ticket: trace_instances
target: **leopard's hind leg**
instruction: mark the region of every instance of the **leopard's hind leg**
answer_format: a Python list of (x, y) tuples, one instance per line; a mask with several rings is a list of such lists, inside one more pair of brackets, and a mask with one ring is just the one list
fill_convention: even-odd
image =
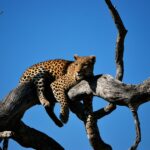
[(57, 126), (61, 127), (63, 126), (62, 122), (58, 119), (54, 112), (54, 107), (55, 103), (53, 102), (49, 102), (45, 96), (45, 72), (43, 68), (40, 68), (39, 74), (34, 78), (34, 83), (36, 86), (37, 93), (40, 103), (44, 106), (46, 111), (49, 116), (54, 122)]
[(34, 78), (33, 80), (36, 87), (37, 93), (37, 95), (41, 104), (45, 107), (51, 106), (50, 105), (50, 103), (46, 98), (44, 94), (45, 92), (45, 78), (44, 80), (45, 74), (46, 73), (44, 69), (45, 68), (40, 67), (42, 68), (39, 68), (38, 73)]
[(41, 77), (36, 77), (36, 81), (35, 79), (34, 84), (35, 84), (37, 89), (36, 88), (37, 92), (37, 95), (41, 104), (45, 107), (46, 107), (50, 106), (50, 102), (48, 101), (44, 95), (44, 91), (45, 89), (44, 84), (44, 80), (43, 76), (39, 75)]

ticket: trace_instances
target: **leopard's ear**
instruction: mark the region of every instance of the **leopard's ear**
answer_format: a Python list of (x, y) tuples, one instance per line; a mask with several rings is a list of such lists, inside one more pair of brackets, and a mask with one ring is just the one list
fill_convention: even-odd
[(93, 55), (91, 56), (90, 57), (93, 63), (97, 62), (96, 61), (96, 56)]
[(75, 61), (76, 60), (80, 57), (76, 54), (74, 56)]

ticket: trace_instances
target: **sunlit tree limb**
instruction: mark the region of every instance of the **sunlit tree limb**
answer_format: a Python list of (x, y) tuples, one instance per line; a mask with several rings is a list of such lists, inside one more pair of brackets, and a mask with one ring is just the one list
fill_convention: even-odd
[[(133, 116), (135, 120), (136, 134), (137, 134), (135, 142), (133, 146), (132, 145), (132, 150), (137, 147), (140, 141), (141, 137), (141, 133), (140, 124), (137, 113), (139, 106), (149, 101), (150, 99), (150, 79), (147, 80), (140, 84), (136, 85), (134, 85), (126, 84), (116, 79), (109, 75), (98, 75), (93, 78), (93, 80), (90, 79), (90, 80), (85, 81), (85, 80), (81, 82), (70, 90), (68, 94), (69, 94), (70, 99), (75, 100), (79, 99), (84, 95), (93, 95), (102, 98), (107, 101), (116, 105), (125, 106), (129, 108), (132, 112), (135, 112), (134, 115)], [(136, 109), (136, 111), (135, 111), (135, 107)]]
[[(117, 105), (127, 106), (128, 108), (128, 103), (132, 104), (134, 106), (138, 107), (142, 104), (149, 101), (150, 97), (150, 79), (149, 79), (144, 82), (140, 84), (134, 85), (125, 84), (109, 75), (100, 75), (93, 77), (93, 79), (81, 81), (78, 85), (69, 90), (68, 95), (72, 101), (70, 105), (71, 110), (80, 118), (83, 122), (85, 118), (83, 108), (83, 104), (78, 103), (81, 99), (83, 99), (87, 96), (91, 95), (103, 98), (104, 99), (109, 102), (113, 103)], [(24, 138), (29, 136), (25, 130), (24, 129), (27, 129), (32, 130), (32, 128), (26, 126), (24, 123), (20, 122), (21, 119), (24, 114), (24, 112), (33, 106), (39, 103), (37, 99), (36, 93), (35, 90), (31, 84), (30, 83), (28, 84), (22, 85), (11, 91), (2, 102), (0, 105), (0, 121), (1, 119), (0, 127), (0, 131), (12, 131), (18, 133), (17, 136), (12, 137), (17, 141), (17, 140), (16, 137), (19, 139), (18, 141), (19, 143), (23, 142)], [(104, 109), (101, 109), (95, 112), (93, 112), (96, 117), (97, 115), (97, 119), (99, 119), (101, 115), (102, 117), (108, 114), (108, 111), (115, 109), (108, 106)], [(41, 138), (48, 139), (50, 140), (52, 138), (48, 138), (46, 135), (39, 133), (37, 134), (41, 135), (40, 139)], [(63, 149), (57, 142), (53, 142), (56, 143), (54, 144), (61, 147), (60, 149)], [(78, 107), (76, 107), (76, 100), (77, 102)], [(20, 132), (23, 136), (19, 136)], [(40, 136), (36, 136), (37, 139)], [(29, 140), (26, 144), (28, 145)], [(22, 128), (23, 130), (19, 130)], [(50, 145), (52, 144), (48, 142)], [(35, 144), (36, 146), (36, 141)]]

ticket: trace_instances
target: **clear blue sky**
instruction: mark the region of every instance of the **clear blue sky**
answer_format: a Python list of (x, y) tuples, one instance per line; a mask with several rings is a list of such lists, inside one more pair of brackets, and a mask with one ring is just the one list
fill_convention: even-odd
[[(4, 97), (18, 84), (19, 78), (25, 69), (29, 66), (40, 61), (57, 58), (60, 58), (72, 60), (74, 54), (85, 55), (96, 55), (97, 59), (95, 67), (95, 74), (107, 73), (108, 74), (115, 75), (114, 51), (117, 32), (104, 0), (21, 0), (0, 0), (0, 11), (5, 12), (0, 17), (0, 93), (0, 100)], [(124, 82), (127, 83), (137, 84), (150, 77), (150, 22), (150, 1), (146, 0), (136, 1), (138, 0), (124, 1), (112, 0), (120, 13), (128, 32), (125, 43), (125, 54), (124, 58), (125, 62), (125, 69)], [(23, 119), (26, 124), (48, 134), (60, 143), (67, 150), (91, 150), (83, 125), (76, 117), (76, 116), (71, 113), (69, 121), (63, 128), (57, 128), (47, 115), (42, 106), (36, 106), (26, 112)], [(98, 123), (102, 137), (107, 143), (111, 144), (114, 150), (127, 150), (133, 142), (135, 137), (134, 123), (130, 111), (124, 107), (118, 107), (118, 109), (108, 116), (100, 120)], [(149, 117), (150, 111), (150, 104), (147, 103), (139, 108), (139, 116), (141, 121), (142, 135), (142, 140), (139, 146), (139, 150), (145, 150), (150, 149), (150, 135), (149, 131), (150, 123)], [(103, 99), (95, 98), (94, 103), (94, 108), (95, 110), (104, 106), (107, 104)], [(9, 147), (9, 150), (25, 150), (21, 146), (11, 140)], [(56, 108), (57, 115), (59, 110), (59, 105)]]

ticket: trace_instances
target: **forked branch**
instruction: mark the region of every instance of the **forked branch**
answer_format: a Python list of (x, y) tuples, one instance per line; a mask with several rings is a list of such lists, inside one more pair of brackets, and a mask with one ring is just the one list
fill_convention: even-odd
[[(118, 30), (118, 34), (116, 44), (116, 52), (115, 50), (116, 56), (115, 58), (116, 62), (116, 79), (122, 81), (124, 73), (124, 64), (123, 60), (124, 46), (124, 42), (125, 36), (127, 32), (119, 15), (119, 14), (115, 8), (112, 4), (110, 0), (105, 0), (106, 3), (111, 13), (116, 26)], [(99, 149), (110, 149), (112, 148), (108, 145), (104, 145), (104, 147), (102, 147), (94, 143), (102, 143), (101, 141), (100, 134), (97, 125), (97, 116), (102, 117), (102, 113), (101, 112), (100, 114), (98, 110), (97, 113), (92, 114), (92, 109), (91, 107), (91, 111), (87, 110), (85, 111), (89, 113), (88, 114), (86, 117), (87, 118), (85, 122), (85, 124), (89, 124), (87, 125), (89, 126), (85, 125), (85, 126), (87, 133), (87, 137), (88, 135), (91, 144), (94, 150)], [(114, 110), (117, 107), (113, 104), (111, 104), (107, 107), (110, 108), (108, 112), (109, 112), (108, 114)], [(104, 116), (107, 115), (106, 111), (105, 110)], [(100, 111), (103, 110), (105, 109), (101, 109)], [(98, 114), (100, 115), (95, 115)], [(90, 117), (93, 116), (95, 117)], [(94, 118), (96, 119), (93, 119)]]
[[(116, 58), (115, 56), (116, 64), (116, 79), (120, 80), (121, 81), (122, 81), (124, 73), (124, 63), (123, 59), (124, 49), (124, 42), (127, 31), (125, 28), (120, 16), (118, 12), (114, 6), (112, 4), (110, 0), (105, 0), (105, 2), (106, 2), (109, 9), (112, 15), (112, 17), (116, 26), (118, 30), (118, 33), (116, 45)], [(134, 113), (132, 113), (135, 120), (136, 135), (136, 139), (134, 144), (131, 149), (134, 150), (136, 150), (141, 139), (141, 135), (140, 122), (138, 118), (138, 116), (137, 109), (138, 109), (137, 105), (131, 105), (130, 102), (128, 106), (132, 112), (136, 112)]]
[[(70, 105), (71, 110), (84, 122), (86, 119), (85, 113), (83, 108), (83, 104), (78, 101), (92, 95), (103, 98), (109, 102), (113, 102), (117, 105), (128, 106), (128, 102), (134, 105), (136, 104), (139, 106), (144, 103), (149, 101), (150, 97), (150, 79), (141, 84), (137, 85), (128, 85), (121, 82), (115, 79), (109, 75), (100, 75), (95, 77), (91, 80), (83, 81), (68, 91), (68, 95), (73, 102)], [(43, 142), (39, 143), (41, 139), (45, 140), (48, 148), (44, 147), (44, 150), (50, 149), (54, 150), (53, 146), (57, 146), (60, 147), (56, 150), (62, 150), (63, 148), (55, 141), (46, 135), (36, 130), (26, 126), (25, 124), (20, 121), (25, 111), (34, 105), (39, 104), (37, 100), (36, 93), (34, 89), (31, 84), (26, 84), (18, 87), (10, 92), (9, 94), (0, 105), (0, 121), (1, 119), (0, 127), (0, 131), (13, 131), (18, 134), (15, 134), (11, 137), (25, 147), (31, 147), (37, 149), (40, 143), (40, 150)], [(94, 114), (98, 119), (110, 113), (113, 109), (111, 105), (103, 109), (94, 112)], [(101, 146), (109, 147), (100, 139), (101, 143)], [(98, 128), (94, 128), (94, 134), (97, 129)], [(27, 139), (32, 139), (33, 143), (32, 141)]]
[[(79, 119), (83, 121), (90, 142), (94, 150), (100, 150), (98, 149), (108, 150), (112, 150), (111, 146), (103, 142), (99, 132), (97, 124), (97, 120), (111, 113), (115, 109), (115, 105), (120, 105), (129, 107), (132, 111), (135, 122), (136, 132), (137, 136), (134, 145), (129, 150), (136, 150), (137, 147), (141, 139), (141, 135), (140, 124), (137, 112), (138, 107), (142, 104), (149, 101), (150, 97), (150, 79), (138, 85), (128, 85), (121, 82), (123, 78), (124, 72), (124, 64), (123, 60), (124, 48), (124, 42), (125, 36), (127, 32), (119, 15), (116, 9), (112, 4), (110, 0), (105, 0), (106, 3), (111, 13), (118, 31), (117, 41), (116, 42), (116, 49), (115, 53), (116, 55), (115, 59), (116, 63), (116, 79), (109, 75), (100, 75), (93, 77), (93, 79), (81, 81), (78, 85), (69, 90), (68, 95), (71, 100), (70, 105), (71, 111), (75, 113)], [(64, 148), (58, 143), (54, 140), (43, 133), (29, 127), (22, 122), (21, 119), (25, 111), (31, 107), (39, 103), (34, 87), (29, 83), (20, 86), (10, 92), (8, 96), (0, 104), (0, 121), (1, 119), (0, 128), (0, 137), (4, 139), (8, 138), (12, 138), (25, 147), (30, 147), (35, 149), (46, 150), (63, 150)], [(85, 100), (92, 96), (100, 97), (112, 104), (110, 104), (104, 108), (98, 110), (94, 112), (92, 110), (92, 106), (90, 110), (86, 110), (86, 100), (83, 104), (78, 101)], [(10, 132), (14, 133), (7, 137), (6, 133), (10, 133)]]
[[(102, 98), (107, 101), (114, 104), (124, 106), (130, 107), (131, 110), (131, 106), (138, 107), (143, 104), (149, 101), (150, 99), (150, 79), (149, 79), (145, 81), (141, 84), (137, 85), (129, 85), (125, 84), (120, 81), (113, 78), (112, 76), (108, 75), (98, 75), (93, 78), (93, 80), (83, 81), (81, 82), (70, 90), (68, 94), (69, 94), (70, 99), (75, 100), (80, 99), (84, 94), (84, 96), (93, 95)], [(133, 115), (135, 121), (136, 133), (136, 139), (134, 145), (132, 146), (132, 150), (135, 150), (139, 143), (141, 138), (140, 126), (139, 127), (140, 124), (137, 113), (134, 109), (132, 109)]]
[(36, 95), (36, 91), (33, 87), (31, 83), (27, 84), (21, 85), (16, 88), (17, 89), (12, 90), (0, 104), (0, 138), (3, 138), (6, 142), (8, 141), (4, 139), (10, 138), (14, 139), (16, 141), (21, 145), (25, 147), (29, 147), (39, 150), (37, 149), (44, 150), (64, 150), (64, 148), (58, 143), (50, 137), (49, 137), (45, 134), (41, 132), (29, 127), (22, 122), (21, 119), (24, 114), (25, 111), (31, 107), (39, 103)]

